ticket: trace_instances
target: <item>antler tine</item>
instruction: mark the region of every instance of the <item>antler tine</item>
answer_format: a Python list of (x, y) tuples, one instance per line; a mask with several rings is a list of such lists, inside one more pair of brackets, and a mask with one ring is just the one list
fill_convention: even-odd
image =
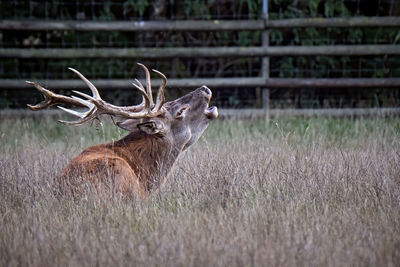
[[(33, 85), (36, 89), (42, 93), (45, 99), (37, 105), (28, 105), (29, 108), (34, 111), (42, 109), (58, 104), (68, 104), (78, 106), (87, 107), (90, 109), (86, 112), (79, 112), (59, 106), (58, 107), (66, 112), (76, 116), (80, 117), (81, 119), (77, 121), (64, 121), (60, 120), (60, 122), (66, 124), (71, 125), (80, 124), (89, 120), (93, 119), (94, 117), (89, 115), (95, 114), (96, 106), (88, 101), (79, 98), (74, 96), (69, 97), (62, 95), (56, 94), (52, 92), (33, 82), (27, 81), (28, 84)], [(81, 93), (85, 97), (89, 96), (88, 95)]]
[(74, 90), (71, 92), (74, 92), (76, 94), (86, 98), (94, 102), (97, 100), (93, 97), (84, 93), (79, 91)]
[(165, 75), (159, 71), (154, 69), (152, 69), (152, 71), (158, 74), (162, 77), (162, 82), (158, 90), (156, 102), (154, 109), (156, 111), (160, 110), (165, 101), (164, 88), (165, 90), (167, 79)]
[(68, 69), (72, 71), (79, 76), (80, 79), (84, 81), (84, 82), (90, 89), (92, 93), (94, 98), (97, 99), (101, 99), (100, 95), (96, 87), (85, 77), (78, 71), (70, 67)]
[(141, 92), (143, 99), (141, 104), (134, 106), (125, 106), (127, 107), (118, 106), (108, 103), (101, 99), (100, 95), (96, 87), (78, 71), (72, 68), (68, 68), (79, 76), (82, 81), (90, 88), (92, 95), (90, 95), (77, 91), (72, 91), (83, 98), (72, 96), (70, 97), (54, 93), (44, 88), (36, 83), (27, 81), (28, 84), (32, 85), (43, 94), (45, 99), (37, 105), (28, 105), (29, 108), (33, 110), (39, 110), (58, 104), (68, 104), (78, 106), (86, 107), (89, 109), (85, 112), (80, 112), (59, 106), (57, 107), (64, 111), (80, 118), (76, 121), (59, 121), (62, 123), (69, 125), (74, 125), (81, 124), (99, 117), (100, 115), (107, 114), (113, 116), (117, 116), (130, 119), (157, 117), (161, 112), (160, 110), (165, 100), (164, 95), (164, 87), (165, 89), (167, 79), (161, 72), (154, 70), (157, 73), (162, 76), (162, 83), (158, 91), (156, 104), (154, 105), (151, 88), (150, 73), (148, 69), (142, 64), (138, 63), (146, 72), (146, 89), (139, 80), (135, 79), (134, 86)]
[(147, 93), (141, 82), (137, 79), (135, 79), (136, 84), (132, 82), (132, 86), (133, 85), (141, 92), (144, 99), (146, 109), (150, 109), (151, 106), (150, 97)]
[(44, 88), (38, 84), (34, 82), (28, 81), (25, 82), (33, 86), (44, 95), (44, 100), (36, 105), (32, 105), (28, 104), (28, 108), (35, 111), (39, 110), (58, 104), (69, 104), (79, 106), (86, 106), (86, 105), (69, 97), (57, 94), (54, 93), (49, 90)]
[(152, 95), (151, 80), (150, 73), (147, 67), (141, 63), (137, 63), (138, 65), (142, 67), (145, 72), (146, 78), (146, 91), (149, 98), (150, 104), (150, 108), (153, 108), (154, 104)]
[(83, 105), (84, 105), (89, 108), (93, 108), (95, 105), (88, 101), (82, 99), (75, 96), (71, 96), (71, 98), (76, 100), (82, 104)]
[(78, 125), (84, 123), (93, 119), (97, 117), (95, 113), (96, 113), (96, 110), (93, 108), (86, 112), (78, 112), (59, 106), (58, 107), (66, 112), (81, 118), (82, 119), (80, 119), (76, 121), (70, 121), (58, 120), (58, 122), (68, 125)]
[(35, 88), (43, 94), (44, 98), (45, 99), (41, 102), (35, 105), (33, 105), (27, 104), (28, 108), (35, 111), (38, 110), (43, 109), (47, 107), (52, 105), (51, 100), (51, 98), (52, 92), (44, 88), (36, 83), (30, 81), (26, 81), (26, 83), (27, 83), (34, 86)]
[(65, 108), (61, 106), (58, 106), (56, 107), (66, 112), (78, 117), (83, 118), (87, 115), (88, 112), (83, 112), (73, 111), (75, 110)]

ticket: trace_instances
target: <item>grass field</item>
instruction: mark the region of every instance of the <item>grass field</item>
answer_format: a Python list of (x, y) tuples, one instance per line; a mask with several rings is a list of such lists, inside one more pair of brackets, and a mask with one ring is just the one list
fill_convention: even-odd
[(266, 266), (400, 266), (400, 118), (350, 120), (322, 118), (300, 119), (280, 118), (270, 122), (218, 120), (211, 124), (201, 140), (181, 156), (166, 183), (146, 200), (138, 201), (103, 195), (92, 194), (78, 200), (67, 197), (56, 199), (51, 192), (53, 179), (72, 157), (89, 145), (119, 138), (126, 134), (109, 124), (97, 128), (93, 126), (69, 127), (56, 123), (54, 118), (38, 120), (28, 119), (15, 121), (10, 119), (0, 121), (0, 266)]

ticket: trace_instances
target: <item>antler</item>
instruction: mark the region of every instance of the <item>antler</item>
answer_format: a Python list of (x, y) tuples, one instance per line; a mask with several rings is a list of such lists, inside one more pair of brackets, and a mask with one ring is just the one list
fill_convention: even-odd
[(164, 74), (156, 70), (152, 70), (162, 76), (162, 82), (158, 91), (156, 103), (153, 102), (150, 77), (150, 73), (146, 66), (140, 63), (137, 63), (144, 69), (146, 76), (146, 89), (139, 80), (135, 79), (136, 83), (132, 84), (139, 89), (143, 97), (142, 103), (138, 105), (124, 107), (118, 106), (108, 103), (101, 99), (100, 95), (96, 87), (78, 71), (72, 68), (68, 68), (79, 76), (91, 90), (92, 96), (86, 94), (75, 90), (72, 92), (88, 100), (85, 100), (75, 96), (68, 97), (63, 95), (56, 94), (46, 89), (34, 82), (26, 81), (27, 83), (32, 85), (43, 94), (45, 99), (40, 103), (36, 105), (27, 105), (32, 110), (40, 110), (55, 105), (62, 104), (66, 104), (90, 108), (85, 112), (79, 112), (59, 106), (57, 107), (67, 112), (81, 118), (76, 121), (59, 121), (62, 123), (69, 125), (77, 125), (94, 119), (104, 114), (133, 119), (134, 118), (148, 118), (157, 116), (162, 113), (161, 108), (165, 101), (164, 92), (167, 79)]

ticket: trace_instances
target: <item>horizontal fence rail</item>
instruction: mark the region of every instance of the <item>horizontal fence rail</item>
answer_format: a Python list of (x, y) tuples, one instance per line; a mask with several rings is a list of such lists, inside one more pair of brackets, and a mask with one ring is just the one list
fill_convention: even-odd
[[(307, 79), (295, 78), (269, 78), (265, 79), (260, 77), (253, 78), (201, 78), (179, 79), (168, 79), (167, 87), (172, 88), (195, 88), (204, 84), (210, 87), (223, 88), (228, 88), (233, 86), (244, 88), (257, 87), (261, 87), (265, 86), (271, 88), (330, 88), (374, 88), (378, 87), (385, 88), (400, 88), (400, 78), (339, 78), (335, 79), (323, 78), (311, 78)], [(50, 89), (84, 89), (88, 87), (79, 79), (65, 79), (63, 80), (38, 80), (39, 83)], [(101, 90), (124, 89), (133, 89), (132, 80), (124, 79), (95, 79), (91, 81)], [(32, 86), (25, 83), (25, 80), (17, 79), (0, 79), (0, 89), (23, 89), (32, 88)], [(160, 86), (162, 80), (154, 79), (151, 84), (156, 87)]]
[(115, 21), (108, 22), (94, 21), (34, 21), (12, 20), (4, 20), (0, 22), (0, 30), (34, 30), (38, 31), (57, 30), (90, 31), (136, 31), (138, 32), (145, 31), (203, 31), (206, 29), (209, 31), (240, 30), (264, 30), (265, 26), (263, 20), (249, 20), (243, 21), (239, 20), (223, 21), (216, 20), (208, 21), (192, 21), (188, 20), (182, 21)]
[[(396, 56), (400, 55), (400, 45), (335, 45), (313, 46), (269, 46), (268, 41), (262, 41), (263, 45), (259, 47), (191, 47), (159, 48), (31, 48), (0, 48), (0, 58), (10, 59), (43, 59), (110, 58), (154, 59), (177, 58), (257, 57), (263, 58), (279, 56), (380, 56), (385, 55)], [(355, 17), (351, 18), (307, 18), (272, 20), (265, 19), (255, 20), (167, 21), (111, 21), (107, 22), (91, 21), (0, 20), (0, 30), (19, 31), (47, 31), (51, 30), (74, 31), (130, 31), (134, 32), (157, 31), (236, 31), (259, 30), (267, 33), (267, 29), (279, 29), (313, 27), (400, 27), (400, 17)], [(400, 78), (269, 78), (261, 72), (259, 77), (227, 78), (208, 78), (168, 79), (168, 88), (194, 88), (205, 84), (212, 87), (228, 88), (232, 87), (247, 88), (255, 87), (270, 88), (400, 88)], [(85, 84), (78, 79), (49, 80), (41, 79), (37, 81), (50, 89), (69, 89), (86, 88)], [(92, 82), (101, 90), (115, 89), (134, 89), (129, 79), (99, 79)], [(0, 79), (0, 89), (21, 89), (32, 88), (21, 79)], [(161, 80), (155, 80), (152, 85), (159, 86)]]
[(180, 57), (181, 58), (187, 58), (206, 57), (210, 58), (221, 57), (255, 57), (278, 56), (318, 56), (322, 55), (329, 56), (360, 56), (383, 55), (400, 55), (400, 45), (336, 45), (334, 46), (284, 46), (252, 47), (187, 47), (165, 48), (59, 48), (46, 48), (36, 49), (10, 48), (0, 49), (0, 58), (50, 58), (59, 59), (82, 58), (147, 58), (151, 59)]
[(266, 29), (289, 28), (295, 28), (314, 27), (318, 28), (329, 27), (339, 28), (344, 27), (400, 27), (400, 17), (392, 17), (358, 17), (336, 18), (304, 18), (292, 19), (272, 20), (268, 20), (265, 25)]
[(36, 31), (59, 30), (84, 31), (205, 31), (229, 31), (260, 30), (279, 28), (325, 27), (396, 27), (400, 26), (400, 17), (354, 17), (352, 18), (305, 18), (293, 19), (271, 20), (266, 21), (262, 20), (222, 20), (200, 21), (191, 20), (179, 21), (112, 21), (108, 22), (96, 21), (56, 21), (40, 20), (36, 21), (26, 20), (0, 20), (0, 30), (29, 30)]

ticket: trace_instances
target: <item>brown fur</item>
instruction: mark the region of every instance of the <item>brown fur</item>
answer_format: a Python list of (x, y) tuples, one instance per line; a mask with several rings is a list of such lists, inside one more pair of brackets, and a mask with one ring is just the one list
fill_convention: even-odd
[(137, 195), (143, 198), (156, 186), (158, 186), (162, 181), (163, 176), (167, 174), (173, 163), (164, 161), (173, 161), (177, 158), (171, 154), (171, 145), (165, 138), (157, 136), (147, 135), (139, 133), (133, 133), (118, 141), (92, 146), (86, 149), (69, 163), (59, 178), (59, 188), (62, 192), (66, 190), (75, 193), (79, 192), (85, 188), (94, 186), (98, 190), (106, 189), (126, 195)]

